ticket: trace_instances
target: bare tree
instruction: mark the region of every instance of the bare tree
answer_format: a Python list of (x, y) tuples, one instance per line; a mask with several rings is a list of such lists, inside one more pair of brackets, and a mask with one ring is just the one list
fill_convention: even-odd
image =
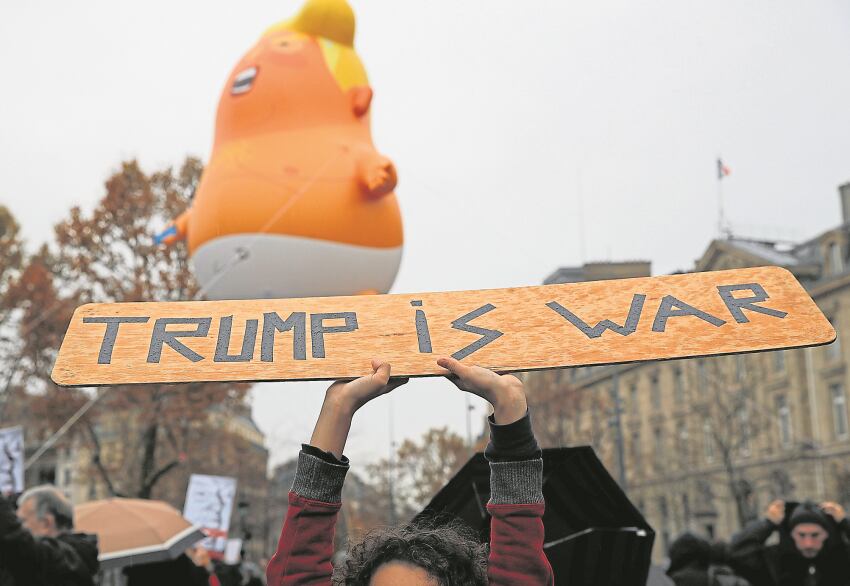
[[(762, 435), (773, 421), (759, 404), (756, 397), (758, 377), (754, 363), (741, 356), (700, 359), (692, 362), (695, 366), (697, 396), (691, 399), (691, 410), (701, 424), (705, 440), (711, 443), (704, 447), (707, 452), (716, 456), (723, 469), (727, 488), (734, 501), (739, 525), (744, 526), (757, 512), (753, 510), (752, 499), (756, 480), (746, 468), (747, 459), (753, 452)], [(728, 366), (730, 359), (735, 361), (735, 368), (723, 368), (725, 360)]]
[[(161, 247), (154, 242), (154, 235), (187, 206), (202, 169), (199, 160), (188, 158), (177, 172), (169, 168), (146, 176), (135, 161), (125, 162), (106, 182), (106, 194), (88, 215), (76, 207), (55, 229), (55, 241), (32, 259), (7, 297), (9, 303), (24, 307), (20, 325), (22, 348), (17, 369), (20, 384), (27, 389), (40, 387), (46, 411), (64, 421), (86, 396), (55, 387), (49, 374), (74, 306), (86, 302), (171, 301), (192, 299), (198, 290), (188, 266), (188, 256), (183, 246)], [(149, 499), (160, 482), (186, 461), (189, 451), (201, 437), (209, 449), (217, 436), (207, 429), (211, 408), (228, 410), (242, 404), (248, 386), (228, 383), (194, 383), (185, 385), (115, 386), (83, 420), (83, 437), (90, 449), (93, 472), (101, 478), (109, 493)], [(62, 422), (50, 422), (53, 430)]]

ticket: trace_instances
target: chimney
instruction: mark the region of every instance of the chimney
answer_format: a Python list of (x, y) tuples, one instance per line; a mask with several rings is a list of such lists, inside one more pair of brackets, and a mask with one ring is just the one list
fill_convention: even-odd
[(839, 191), (841, 202), (843, 223), (846, 224), (850, 223), (850, 181), (839, 186)]

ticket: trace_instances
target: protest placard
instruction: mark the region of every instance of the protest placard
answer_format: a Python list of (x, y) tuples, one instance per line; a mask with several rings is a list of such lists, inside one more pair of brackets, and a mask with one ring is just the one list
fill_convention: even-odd
[(200, 544), (206, 549), (217, 552), (224, 552), (226, 545), (237, 482), (235, 478), (229, 477), (192, 474), (188, 485), (183, 515), (187, 520), (201, 528), (208, 537)]
[(21, 493), (24, 488), (24, 443), (23, 428), (19, 426), (0, 429), (0, 490), (4, 493)]
[(60, 385), (94, 385), (202, 381), (318, 380), (356, 377), (370, 372), (370, 358), (379, 357), (392, 362), (394, 376), (424, 376), (444, 374), (434, 361), (444, 354), (498, 371), (513, 371), (749, 352), (827, 344), (835, 339), (834, 329), (792, 274), (778, 266), (630, 279), (503, 289), (345, 297), (262, 300), (91, 304), (76, 309), (51, 376)]

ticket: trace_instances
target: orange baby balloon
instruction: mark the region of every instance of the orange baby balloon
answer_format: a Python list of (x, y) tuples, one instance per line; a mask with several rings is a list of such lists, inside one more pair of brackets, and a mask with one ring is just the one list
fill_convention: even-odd
[(164, 243), (186, 238), (195, 274), (208, 298), (304, 297), (389, 291), (395, 278), (402, 255), (403, 233), (398, 203), (393, 192), (398, 178), (392, 161), (378, 153), (372, 143), (369, 116), (372, 92), (362, 65), (353, 48), (354, 14), (345, 0), (309, 0), (295, 18), (270, 28), (234, 68), (222, 93), (217, 114), (214, 146), (191, 205), (159, 238)]

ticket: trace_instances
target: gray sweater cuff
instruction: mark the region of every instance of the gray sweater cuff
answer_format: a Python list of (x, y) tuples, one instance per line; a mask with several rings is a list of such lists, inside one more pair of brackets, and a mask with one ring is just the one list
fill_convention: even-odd
[(508, 462), (490, 462), (490, 485), (491, 489), (490, 504), (533, 504), (543, 502), (542, 486), (543, 476), (543, 462), (541, 457), (537, 459)]
[(299, 453), (297, 468), (291, 491), (304, 498), (327, 503), (340, 503), (342, 489), (345, 477), (349, 467), (345, 465), (338, 465), (327, 462), (317, 457), (302, 452)]

